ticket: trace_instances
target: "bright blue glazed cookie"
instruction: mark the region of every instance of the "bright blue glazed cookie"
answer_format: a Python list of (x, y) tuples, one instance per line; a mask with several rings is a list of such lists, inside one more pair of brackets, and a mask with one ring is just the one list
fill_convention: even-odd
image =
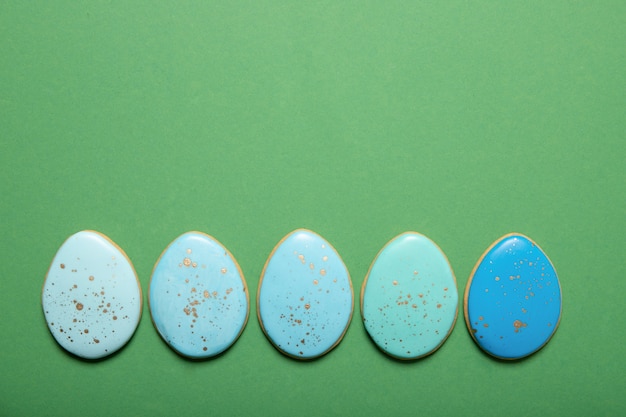
[(200, 232), (188, 232), (175, 239), (164, 251), (154, 267), (149, 290), (149, 305), (153, 322), (158, 332), (168, 345), (181, 355), (193, 359), (201, 359), (218, 355), (230, 347), (237, 339), (243, 330), (247, 321), (249, 310), (249, 301), (246, 282), (237, 262), (227, 249), (212, 237)]
[(361, 308), (364, 325), (371, 338), (383, 352), (398, 359), (408, 360), (415, 359), (431, 354), (442, 345), (450, 333), (456, 320), (458, 308), (458, 294), (454, 273), (445, 255), (437, 245), (425, 236), (414, 232), (407, 232), (396, 237), (386, 244), (376, 257), (363, 284), (361, 294)]
[(142, 308), (142, 300), (141, 289), (134, 268), (123, 250), (106, 236), (94, 231), (81, 231), (69, 237), (58, 250), (47, 273), (42, 292), (42, 306), (49, 329), (56, 341), (65, 349), (76, 356), (87, 359), (99, 359), (112, 354), (125, 345), (135, 332), (140, 320)]
[(288, 356), (299, 359), (314, 359), (328, 352), (340, 342), (350, 322), (354, 304), (352, 287), (348, 271), (339, 255), (331, 245), (320, 236), (308, 230), (300, 229), (289, 234), (280, 241), (268, 258), (260, 279), (257, 301), (258, 317), (264, 333), (277, 349)]
[(464, 305), (466, 324), (471, 335), (480, 348), (496, 358), (511, 360), (523, 358), (537, 351), (547, 343), (555, 332), (560, 320), (561, 312), (561, 288), (555, 269), (545, 253), (528, 237), (518, 234), (509, 234), (496, 241), (480, 258), (471, 275), (466, 287)]

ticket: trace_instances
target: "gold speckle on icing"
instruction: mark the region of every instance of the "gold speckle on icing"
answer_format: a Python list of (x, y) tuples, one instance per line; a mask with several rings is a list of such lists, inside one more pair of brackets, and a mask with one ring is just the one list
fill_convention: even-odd
[(186, 250), (187, 254), (191, 254), (192, 252), (191, 248), (189, 248)]
[(312, 271), (315, 267), (313, 263), (310, 263), (309, 267)]
[(304, 305), (304, 308), (307, 310), (311, 309), (310, 308), (310, 303), (309, 305), (308, 303)]
[(210, 296), (210, 294), (208, 290), (204, 290), (203, 294), (204, 296), (204, 298), (209, 298)]
[(192, 265), (193, 268), (196, 268), (197, 267), (197, 263), (195, 262), (193, 262)]
[(191, 261), (190, 258), (186, 258), (188, 257), (184, 258), (183, 263), (186, 267), (189, 267), (191, 265)]
[(500, 281), (500, 277), (498, 276), (496, 276), (495, 279), (495, 281)]
[(316, 278), (314, 281), (313, 279), (313, 284), (316, 285), (318, 284), (318, 280)]
[(513, 325), (515, 328), (515, 333), (518, 333), (522, 327), (527, 327), (527, 324), (522, 322), (519, 320), (515, 320), (513, 324)]
[(305, 265), (305, 259), (304, 255), (300, 254), (299, 256), (298, 254), (298, 257), (303, 265), (304, 263)]
[(483, 316), (479, 316), (479, 320), (481, 321), (485, 319), (484, 318)]
[(324, 276), (326, 275), (326, 271), (325, 269), (321, 269), (320, 271), (320, 275)]
[(328, 256), (323, 256), (322, 260), (325, 262), (328, 260)]
[(395, 286), (398, 285), (398, 281), (396, 280), (395, 280), (391, 283)]
[(226, 267), (222, 267), (224, 268), (221, 268), (221, 273), (224, 274), (227, 272), (227, 268)]
[(94, 276), (89, 276), (89, 281), (94, 281)]

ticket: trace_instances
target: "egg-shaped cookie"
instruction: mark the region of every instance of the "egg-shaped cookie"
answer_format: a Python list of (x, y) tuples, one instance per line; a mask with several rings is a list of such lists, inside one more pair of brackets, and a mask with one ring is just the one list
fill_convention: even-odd
[(361, 309), (364, 325), (370, 337), (383, 352), (395, 358), (405, 360), (416, 359), (433, 353), (442, 345), (454, 327), (458, 309), (458, 293), (454, 273), (443, 251), (431, 240), (425, 236), (415, 232), (406, 232), (394, 238), (383, 247), (374, 260), (362, 286), (361, 297)]
[(279, 242), (270, 255), (263, 270), (259, 284), (257, 299), (258, 316), (262, 329), (270, 341), (281, 352), (296, 359), (314, 359), (330, 351), (340, 342), (350, 323), (354, 304), (352, 287), (348, 271), (337, 251), (323, 238), (310, 230), (298, 229), (287, 235)]
[(59, 344), (70, 353), (85, 359), (100, 359), (117, 351), (127, 343), (134, 333), (139, 323), (142, 309), (142, 293), (134, 268), (123, 250), (102, 233), (87, 230), (79, 232), (69, 237), (61, 246), (55, 256), (45, 278), (42, 295), (42, 305), (46, 321), (52, 335)]
[(542, 249), (531, 239), (521, 234), (513, 233), (504, 236), (491, 245), (478, 261), (467, 283), (464, 300), (465, 321), (470, 334), (478, 346), (488, 354), (500, 359), (513, 360), (526, 357), (541, 349), (552, 337), (560, 321), (562, 304), (560, 283), (555, 268)]
[(149, 288), (149, 303), (152, 320), (159, 334), (172, 349), (183, 356), (194, 359), (204, 359), (220, 354), (230, 347), (238, 338), (246, 325), (249, 312), (249, 300), (247, 286), (242, 272), (234, 257), (222, 244), (212, 237), (203, 233), (194, 231), (183, 234), (173, 241), (164, 251), (155, 265)]

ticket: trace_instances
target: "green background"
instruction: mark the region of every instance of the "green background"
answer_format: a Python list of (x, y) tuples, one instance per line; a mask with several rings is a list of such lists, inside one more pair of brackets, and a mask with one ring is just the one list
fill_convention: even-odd
[[(48, 1), (0, 3), (0, 123), (2, 252), (0, 266), (0, 416), (219, 415), (361, 415), (589, 416), (625, 414), (624, 337), (626, 165), (626, 1), (556, 1), (492, 2), (347, 1), (261, 2)], [(564, 302), (560, 328), (546, 348), (522, 362), (504, 363), (489, 358), (476, 347), (465, 328), (461, 307), (454, 332), (436, 355), (405, 364), (382, 355), (366, 335), (358, 307), (343, 341), (325, 357), (305, 364), (280, 355), (264, 337), (255, 314), (258, 280), (267, 255), (284, 235), (300, 226), (315, 230), (335, 246), (349, 269), (357, 296), (371, 260), (388, 240), (407, 229), (422, 232), (440, 245), (453, 265), (461, 294), (476, 260), (493, 241), (512, 230), (532, 237), (546, 252), (559, 272)], [(85, 363), (64, 353), (48, 332), (40, 305), (40, 291), (49, 264), (64, 239), (81, 229), (95, 229), (109, 236), (129, 254), (144, 289), (144, 314), (134, 338), (119, 354), (99, 363)], [(210, 233), (228, 247), (242, 267), (252, 296), (250, 321), (238, 342), (221, 357), (200, 363), (182, 359), (166, 346), (152, 326), (145, 296), (152, 268), (160, 253), (175, 237), (190, 229)]]

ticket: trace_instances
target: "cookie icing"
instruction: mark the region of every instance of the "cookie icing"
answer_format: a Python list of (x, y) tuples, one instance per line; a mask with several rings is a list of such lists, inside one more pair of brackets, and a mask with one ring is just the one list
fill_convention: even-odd
[(93, 231), (81, 231), (69, 237), (61, 246), (55, 256), (45, 278), (42, 294), (42, 305), (46, 321), (53, 337), (65, 349), (76, 356), (88, 359), (97, 359), (105, 357), (115, 352), (125, 345), (132, 336), (138, 326), (142, 309), (142, 298), (141, 289), (134, 268), (123, 250), (103, 234)]
[(383, 352), (393, 357), (404, 360), (420, 358), (436, 351), (444, 342), (450, 333), (456, 320), (458, 308), (458, 294), (454, 273), (445, 255), (437, 245), (427, 237), (415, 232), (406, 232), (394, 238), (383, 247), (374, 260), (362, 286), (361, 297), (361, 309), (364, 325), (370, 337)]
[(249, 310), (249, 302), (247, 286), (242, 272), (235, 259), (223, 245), (212, 237), (200, 232), (188, 232), (175, 239), (165, 250), (154, 267), (149, 290), (149, 303), (152, 320), (159, 334), (171, 348), (183, 356), (195, 359), (208, 358), (222, 353), (236, 341), (243, 330), (247, 321)]
[(348, 327), (351, 319), (354, 304), (352, 287), (348, 271), (341, 258), (334, 248), (322, 237), (309, 230), (299, 229), (285, 236), (274, 249), (267, 261), (261, 276), (257, 298), (258, 317), (264, 332), (273, 345), (280, 351), (288, 356), (300, 359), (312, 359), (327, 353), (339, 343)]
[(483, 255), (477, 263), (467, 283), (464, 304), (466, 325), (472, 337), (479, 347), (492, 356), (503, 359), (519, 359), (532, 354), (545, 345), (555, 332), (560, 320), (562, 303), (560, 283), (553, 265), (541, 248), (529, 238), (523, 235), (514, 233), (505, 236), (496, 241)]

